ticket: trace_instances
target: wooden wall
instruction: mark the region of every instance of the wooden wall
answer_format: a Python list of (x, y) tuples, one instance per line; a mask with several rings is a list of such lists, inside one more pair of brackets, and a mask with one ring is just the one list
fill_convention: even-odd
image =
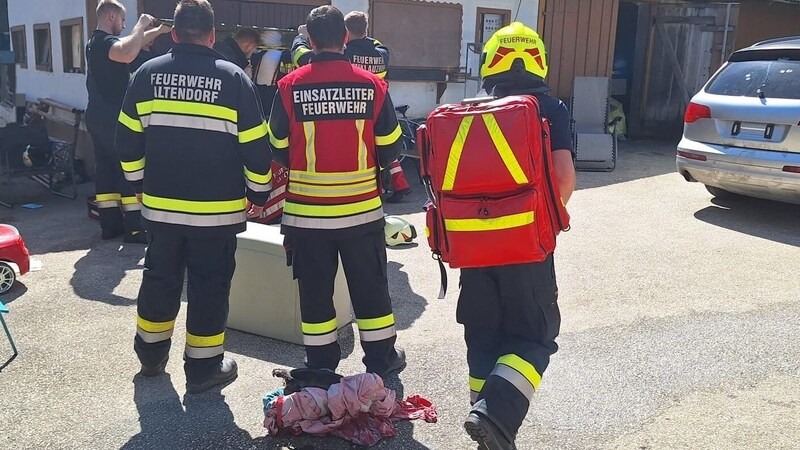
[(766, 2), (762, 0), (747, 0), (741, 2), (738, 27), (735, 44), (735, 49), (740, 49), (751, 45), (757, 42), (768, 39), (787, 36), (800, 35), (800, 4), (794, 5), (782, 3)]
[(541, 0), (540, 5), (540, 26), (538, 31), (546, 44), (549, 69), (548, 83), (553, 89), (551, 94), (560, 98), (571, 97), (573, 80), (577, 76), (611, 76), (619, 5), (619, 0)]

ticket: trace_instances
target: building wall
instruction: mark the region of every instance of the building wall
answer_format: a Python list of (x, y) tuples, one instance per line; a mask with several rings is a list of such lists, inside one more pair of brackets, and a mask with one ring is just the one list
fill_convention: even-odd
[(746, 0), (741, 2), (739, 19), (736, 34), (735, 49), (740, 49), (766, 39), (788, 36), (800, 35), (800, 5), (794, 5), (782, 3), (766, 2), (762, 0)]
[[(9, 18), (11, 26), (24, 24), (26, 28), (29, 63), (27, 69), (18, 69), (17, 93), (25, 93), (30, 102), (42, 97), (50, 98), (62, 103), (84, 109), (87, 102), (84, 74), (63, 73), (59, 20), (84, 16), (84, 35), (86, 40), (93, 30), (88, 30), (85, 0), (9, 0)], [(475, 31), (478, 7), (511, 10), (511, 19), (521, 21), (535, 28), (537, 24), (539, 0), (528, 1), (520, 3), (516, 0), (463, 0), (463, 15), (461, 61), (465, 60), (466, 44), (476, 41)], [(413, 115), (424, 116), (437, 106), (437, 84), (429, 82), (392, 81), (389, 87), (395, 104), (409, 104)], [(38, 71), (32, 61), (34, 57), (33, 24), (50, 22), (53, 72)], [(465, 83), (449, 83), (442, 101), (458, 101), (465, 96), (473, 96), (478, 90), (478, 82), (470, 81), (465, 87)], [(355, 10), (369, 11), (369, 0), (333, 0), (332, 4), (345, 13)], [(137, 0), (123, 0), (127, 10), (126, 24), (130, 30), (137, 18)], [(469, 68), (473, 76), (477, 76), (479, 55), (469, 54)], [(391, 48), (391, 42), (384, 43)]]
[[(9, 26), (25, 25), (28, 62), (27, 69), (17, 68), (17, 92), (26, 94), (28, 101), (34, 101), (38, 98), (50, 98), (64, 104), (84, 109), (88, 101), (85, 84), (85, 75), (79, 74), (64, 73), (61, 49), (61, 36), (59, 22), (64, 19), (84, 17), (84, 43), (93, 30), (89, 30), (86, 18), (86, 0), (9, 0)], [(34, 59), (35, 53), (33, 34), (33, 24), (50, 22), (53, 72), (48, 72), (36, 70)], [(137, 12), (136, 0), (121, 0), (127, 10), (126, 24), (128, 28), (124, 34), (135, 24), (138, 17)]]

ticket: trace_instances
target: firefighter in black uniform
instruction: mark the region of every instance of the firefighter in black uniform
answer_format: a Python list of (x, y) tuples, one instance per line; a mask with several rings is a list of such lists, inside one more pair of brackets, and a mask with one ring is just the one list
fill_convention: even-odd
[(260, 34), (258, 30), (253, 28), (239, 28), (233, 35), (215, 43), (214, 48), (228, 60), (244, 70), (251, 65), (251, 58), (257, 47), (260, 41)]
[(186, 343), (184, 357), (188, 393), (196, 393), (235, 379), (237, 372), (235, 361), (222, 357), (230, 284), (235, 266), (236, 234), (245, 230), (245, 218), (258, 216), (271, 188), (271, 160), (266, 127), (253, 84), (244, 72), (214, 51), (214, 12), (207, 0), (180, 0), (175, 11), (172, 38), (177, 43), (169, 53), (146, 62), (132, 77), (119, 118), (116, 141), (125, 175), (142, 197), (142, 214), (150, 232), (150, 244), (147, 250), (142, 284), (139, 292), (137, 326), (134, 347), (142, 365), (141, 375), (154, 376), (163, 373), (167, 361), (175, 319), (179, 309), (185, 271), (188, 271), (188, 298)]
[[(484, 450), (515, 450), (514, 439), (527, 413), (532, 395), (537, 388), (551, 356), (558, 348), (555, 339), (559, 333), (560, 317), (553, 253), (542, 262), (467, 269), (461, 269), (461, 290), (457, 307), (457, 321), (464, 324), (472, 408), (464, 424), (466, 431)], [(547, 72), (544, 44), (536, 32), (517, 21), (497, 31), (484, 46), (480, 70), (485, 91), (497, 97), (512, 95), (536, 95), (542, 114), (550, 121), (552, 158), (563, 204), (567, 202), (575, 187), (575, 173), (573, 163), (569, 113), (562, 101), (545, 95), (549, 89), (544, 82)]]
[[(344, 53), (353, 64), (374, 74), (382, 79), (386, 77), (390, 56), (389, 48), (376, 39), (367, 36), (368, 18), (366, 13), (359, 11), (352, 11), (345, 16), (345, 26), (347, 30), (346, 44)], [(399, 160), (395, 160), (385, 169), (389, 171), (392, 190), (392, 194), (385, 199), (390, 203), (398, 203), (412, 191), (406, 178)], [(299, 36), (294, 39), (292, 48), (294, 61), (299, 65), (307, 64), (311, 56), (311, 49), (306, 36), (305, 27), (301, 26)]]
[(314, 51), (310, 63), (290, 73), (279, 82), (269, 121), (270, 141), (276, 159), (289, 168), (288, 190), (282, 222), (282, 231), (291, 250), (291, 262), (294, 274), (299, 283), (303, 334), (308, 367), (335, 370), (342, 355), (337, 338), (336, 314), (332, 298), (339, 257), (344, 269), (360, 335), (367, 370), (384, 377), (405, 367), (405, 353), (395, 346), (396, 330), (388, 288), (386, 251), (383, 230), (385, 222), (377, 178), (379, 165), (384, 167), (396, 158), (401, 133), (385, 83), (373, 74), (352, 65), (342, 51), (346, 32), (342, 13), (333, 6), (322, 6), (312, 10), (308, 17), (307, 29)]
[(88, 105), (86, 113), (86, 124), (92, 138), (96, 159), (96, 200), (100, 216), (101, 234), (102, 239), (111, 239), (124, 233), (124, 242), (146, 243), (146, 237), (142, 231), (140, 216), (140, 206), (130, 185), (125, 182), (114, 147), (114, 134), (116, 119), (121, 108), (129, 77), (128, 64), (134, 61), (142, 48), (152, 42), (159, 35), (169, 31), (169, 27), (162, 26), (148, 30), (155, 21), (150, 15), (143, 14), (128, 37), (118, 37), (124, 28), (125, 7), (117, 0), (102, 0), (96, 8), (98, 26), (86, 45)]

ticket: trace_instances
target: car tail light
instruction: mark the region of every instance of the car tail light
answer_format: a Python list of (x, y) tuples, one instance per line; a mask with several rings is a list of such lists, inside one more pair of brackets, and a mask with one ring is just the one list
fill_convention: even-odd
[(705, 155), (697, 154), (678, 150), (677, 153), (678, 155), (688, 159), (691, 159), (701, 161), (706, 161), (707, 159)]
[(686, 110), (684, 118), (684, 123), (690, 124), (695, 122), (700, 119), (711, 118), (711, 109), (707, 106), (691, 102), (690, 102)]
[(796, 173), (800, 174), (800, 166), (784, 166), (782, 170), (783, 172)]

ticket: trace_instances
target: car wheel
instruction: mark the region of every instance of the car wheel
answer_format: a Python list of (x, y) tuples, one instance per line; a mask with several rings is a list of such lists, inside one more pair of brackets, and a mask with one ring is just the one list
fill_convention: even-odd
[(0, 294), (5, 293), (10, 290), (14, 283), (16, 278), (15, 270), (8, 264), (4, 262), (0, 262)]
[(715, 197), (723, 199), (729, 199), (741, 197), (739, 195), (714, 186), (705, 185), (707, 191)]

